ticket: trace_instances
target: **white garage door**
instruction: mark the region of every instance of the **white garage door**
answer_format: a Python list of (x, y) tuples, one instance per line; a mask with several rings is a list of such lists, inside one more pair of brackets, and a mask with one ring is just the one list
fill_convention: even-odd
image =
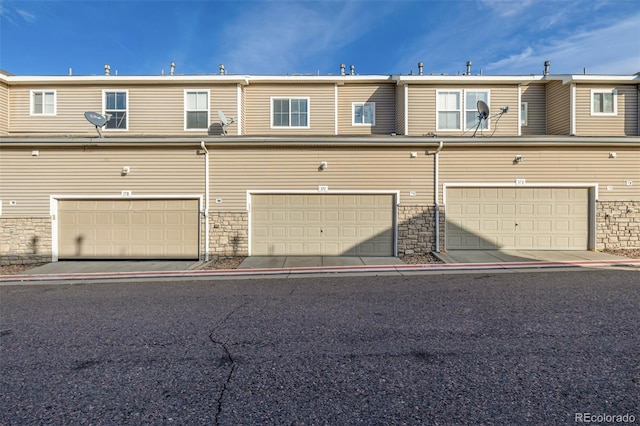
[(251, 250), (252, 255), (307, 255), (394, 256), (394, 196), (389, 194), (328, 194), (324, 195), (308, 194), (254, 194), (251, 199)]
[(588, 207), (589, 191), (585, 188), (448, 188), (446, 195), (446, 241), (448, 249), (495, 249), (586, 250), (588, 246)]
[(58, 246), (60, 259), (104, 258), (117, 259), (152, 259), (157, 258), (198, 259), (199, 199), (173, 199), (169, 200), (141, 199), (117, 200), (60, 200), (58, 206)]

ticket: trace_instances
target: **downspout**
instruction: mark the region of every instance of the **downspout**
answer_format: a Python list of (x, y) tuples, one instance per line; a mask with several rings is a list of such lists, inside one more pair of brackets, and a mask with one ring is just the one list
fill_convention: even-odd
[(209, 192), (209, 152), (206, 146), (204, 141), (201, 141), (201, 147), (204, 152), (205, 158), (205, 205), (204, 209), (205, 229), (205, 262), (208, 262), (210, 259), (210, 251), (209, 247), (210, 245), (209, 226), (210, 228), (209, 221), (210, 195)]
[(432, 153), (427, 150), (427, 155), (434, 155), (434, 205), (435, 209), (434, 213), (435, 227), (435, 252), (438, 253), (440, 252), (440, 229), (439, 220), (440, 220), (439, 209), (439, 153), (442, 149), (445, 141), (440, 141), (438, 148)]

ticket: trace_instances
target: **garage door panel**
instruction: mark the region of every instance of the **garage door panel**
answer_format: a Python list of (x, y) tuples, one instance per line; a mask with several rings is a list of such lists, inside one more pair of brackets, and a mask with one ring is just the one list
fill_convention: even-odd
[(199, 203), (197, 199), (183, 200), (155, 200), (131, 199), (129, 200), (60, 200), (58, 206), (58, 257), (62, 259), (71, 258), (155, 258), (162, 257), (185, 258), (198, 258), (199, 231)]
[[(460, 249), (507, 248), (514, 249), (563, 249), (586, 250), (588, 242), (588, 188), (535, 188), (449, 188), (447, 194), (446, 217), (447, 249)], [(470, 209), (469, 205), (481, 207), (482, 215), (474, 213), (475, 209)], [(493, 219), (497, 220), (498, 224), (497, 230)], [(500, 198), (494, 199), (496, 192)], [(473, 194), (473, 199), (466, 198)], [(497, 205), (497, 213), (493, 214)]]
[[(290, 194), (283, 198), (279, 195), (271, 194), (253, 194), (251, 203), (252, 219), (251, 230), (253, 255), (365, 255), (393, 255), (393, 239), (394, 195), (369, 194)], [(266, 211), (286, 212), (287, 221), (264, 221)], [(284, 233), (278, 232), (277, 227), (284, 227), (290, 231)], [(302, 240), (299, 229), (305, 229)], [(384, 240), (382, 245), (378, 240)], [(272, 218), (273, 214), (266, 215)], [(290, 213), (295, 210), (295, 214)]]

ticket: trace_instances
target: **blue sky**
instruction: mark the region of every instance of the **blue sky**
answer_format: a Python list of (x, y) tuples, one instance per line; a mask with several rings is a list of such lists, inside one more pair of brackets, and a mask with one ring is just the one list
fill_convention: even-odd
[(354, 65), (357, 74), (417, 74), (417, 63), (423, 61), (425, 74), (464, 73), (467, 60), (473, 61), (472, 72), (488, 75), (541, 74), (545, 60), (551, 60), (551, 74), (580, 73), (630, 75), (640, 71), (640, 3), (636, 0), (549, 0), (371, 1), (248, 1), (94, 0), (76, 1), (0, 0), (0, 68), (17, 75), (66, 75), (71, 67), (74, 75), (103, 74), (104, 64), (110, 64), (112, 75), (155, 75), (169, 72), (169, 64), (174, 60), (177, 74), (217, 74), (219, 64), (224, 64), (229, 74), (276, 75), (296, 74), (339, 74), (339, 64)]

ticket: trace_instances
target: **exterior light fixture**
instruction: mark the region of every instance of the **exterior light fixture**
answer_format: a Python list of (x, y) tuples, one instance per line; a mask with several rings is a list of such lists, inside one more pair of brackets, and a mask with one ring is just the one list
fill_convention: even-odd
[(323, 161), (320, 163), (319, 170), (325, 170), (328, 166), (327, 162), (325, 161)]
[(523, 160), (523, 156), (521, 155), (516, 155), (514, 159), (514, 163), (518, 164), (522, 162)]
[(613, 159), (616, 158), (617, 158), (617, 153), (615, 152), (609, 152), (609, 153), (608, 157)]
[(121, 171), (121, 175), (125, 176), (129, 174), (130, 172), (130, 167), (128, 166), (124, 166)]

